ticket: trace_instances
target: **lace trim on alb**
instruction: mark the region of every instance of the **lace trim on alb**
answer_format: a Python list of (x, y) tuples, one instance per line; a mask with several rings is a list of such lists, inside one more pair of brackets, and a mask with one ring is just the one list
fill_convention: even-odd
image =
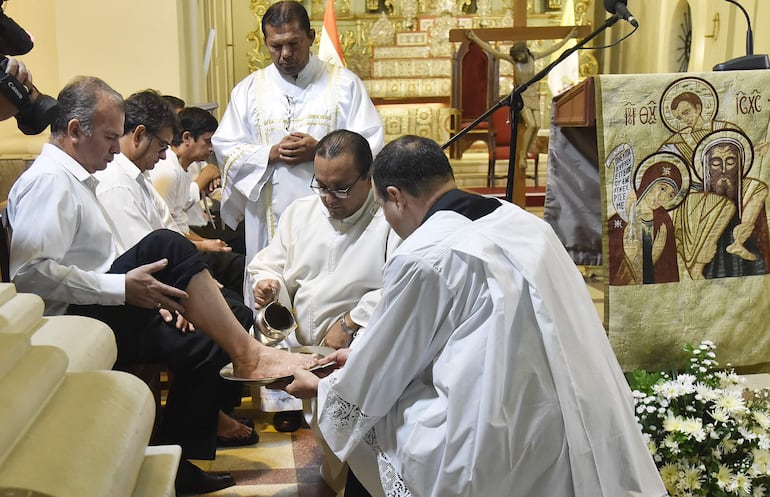
[(386, 497), (413, 497), (405, 483), (402, 476), (395, 468), (386, 455), (379, 446), (374, 428), (371, 428), (367, 434), (365, 441), (376, 454), (381, 483)]
[[(401, 475), (395, 468), (386, 455), (380, 448), (374, 428), (369, 426), (370, 422), (370, 417), (363, 413), (359, 407), (349, 402), (331, 390), (325, 408), (329, 413), (335, 427), (343, 427), (351, 431), (351, 436), (355, 439), (361, 439), (373, 451), (376, 456), (380, 478), (386, 497), (412, 497), (411, 493), (406, 486)], [(332, 378), (332, 384), (336, 382), (336, 378)]]

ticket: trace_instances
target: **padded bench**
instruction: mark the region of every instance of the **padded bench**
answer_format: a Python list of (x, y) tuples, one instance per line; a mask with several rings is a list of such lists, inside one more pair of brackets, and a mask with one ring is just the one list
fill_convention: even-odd
[(174, 495), (174, 481), (181, 454), (177, 445), (148, 447), (156, 409), (153, 395), (145, 383), (131, 374), (109, 370), (115, 360), (116, 350), (113, 334), (103, 323), (87, 318), (67, 316), (42, 318), (43, 303), (36, 295), (17, 294), (12, 284), (0, 284), (0, 487), (23, 488), (58, 497), (150, 497)]

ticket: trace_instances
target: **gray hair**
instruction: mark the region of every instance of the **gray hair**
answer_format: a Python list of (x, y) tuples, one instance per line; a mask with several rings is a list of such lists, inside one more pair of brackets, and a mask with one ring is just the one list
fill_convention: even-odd
[(61, 137), (66, 132), (69, 122), (74, 119), (78, 121), (83, 132), (87, 135), (92, 134), (93, 120), (99, 103), (103, 98), (124, 110), (124, 101), (121, 95), (102, 80), (96, 77), (86, 76), (78, 76), (65, 86), (58, 95), (59, 110), (51, 125), (51, 136), (55, 138)]

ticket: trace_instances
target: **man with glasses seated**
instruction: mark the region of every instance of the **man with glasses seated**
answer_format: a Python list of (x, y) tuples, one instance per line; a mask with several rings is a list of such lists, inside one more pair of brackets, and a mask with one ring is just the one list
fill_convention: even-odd
[[(180, 232), (163, 198), (155, 190), (147, 177), (148, 173), (161, 161), (175, 152), (168, 149), (172, 138), (176, 143), (176, 136), (185, 134), (185, 128), (180, 129), (176, 114), (155, 90), (145, 90), (133, 94), (125, 100), (124, 134), (120, 138), (120, 151), (105, 169), (94, 173), (97, 180), (96, 193), (101, 205), (107, 206), (104, 213), (111, 227), (118, 254), (122, 255), (155, 230), (166, 229)], [(253, 313), (243, 304), (242, 279), (245, 264), (242, 255), (215, 252), (200, 254), (219, 284), (231, 278), (230, 288), (221, 288), (226, 301), (243, 328), (248, 330), (253, 324)], [(218, 388), (221, 399), (217, 425), (217, 445), (222, 446), (235, 446), (250, 445), (258, 442), (258, 435), (252, 427), (244, 424), (228, 414), (241, 402), (242, 386), (224, 381)], [(183, 320), (169, 313), (164, 316), (171, 326), (177, 325), (180, 329), (190, 327)], [(224, 269), (233, 266), (229, 274)], [(231, 262), (230, 256), (236, 257), (235, 262)]]
[[(382, 268), (388, 255), (401, 241), (388, 225), (372, 194), (370, 178), (372, 155), (369, 144), (363, 136), (347, 130), (336, 130), (322, 138), (317, 147), (314, 162), (314, 176), (310, 186), (317, 194), (295, 200), (282, 215), (273, 240), (251, 260), (247, 268), (254, 284), (253, 292), (256, 306), (260, 308), (277, 299), (294, 313), (298, 327), (284, 345), (324, 345), (336, 348), (347, 347), (357, 332), (367, 324), (371, 312), (379, 299), (382, 282)], [(300, 427), (302, 402), (281, 391), (263, 389), (262, 410), (277, 413), (274, 423), (280, 431), (293, 431)], [(325, 474), (328, 483), (334, 488), (330, 475)]]
[(243, 297), (243, 288), (245, 256), (232, 251), (231, 247), (221, 239), (206, 238), (191, 230), (187, 210), (201, 199), (202, 190), (217, 176), (219, 170), (214, 166), (206, 167), (194, 183), (187, 174), (187, 170), (194, 162), (208, 159), (212, 153), (211, 137), (218, 127), (217, 119), (206, 110), (195, 107), (187, 107), (178, 112), (179, 130), (173, 135), (169, 150), (148, 173), (153, 186), (168, 206), (171, 216), (179, 230), (202, 252), (209, 267), (223, 286)]

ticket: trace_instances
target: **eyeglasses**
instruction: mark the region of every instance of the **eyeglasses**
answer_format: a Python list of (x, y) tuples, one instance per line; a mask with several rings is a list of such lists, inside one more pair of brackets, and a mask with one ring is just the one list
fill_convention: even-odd
[(161, 138), (158, 135), (151, 133), (150, 134), (151, 137), (157, 139), (158, 141), (161, 145), (161, 150), (159, 151), (163, 151), (168, 150), (171, 144), (167, 141)]
[(343, 188), (331, 189), (318, 185), (314, 175), (310, 185), (310, 188), (318, 194), (324, 196), (330, 194), (340, 199), (345, 199), (349, 197), (350, 191), (352, 187), (364, 176), (360, 175), (351, 183)]

